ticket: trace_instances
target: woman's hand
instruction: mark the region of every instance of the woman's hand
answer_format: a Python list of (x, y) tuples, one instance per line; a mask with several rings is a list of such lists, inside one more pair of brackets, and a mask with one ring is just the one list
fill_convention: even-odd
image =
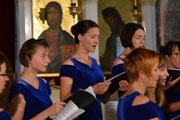
[(62, 102), (57, 102), (55, 103), (40, 113), (38, 114), (34, 117), (29, 120), (44, 120), (49, 117), (53, 115), (55, 115), (59, 113), (62, 109), (66, 103)]
[(180, 77), (179, 77), (172, 81), (172, 77), (171, 75), (167, 82), (165, 86), (165, 90), (166, 90), (171, 87), (175, 85), (180, 79)]
[(119, 83), (119, 90), (122, 91), (127, 91), (129, 87), (129, 85), (127, 81), (125, 80), (121, 80)]
[(95, 84), (93, 87), (94, 93), (100, 95), (104, 94), (105, 90), (106, 92), (111, 82), (102, 82)]
[(48, 116), (56, 115), (57, 114), (62, 110), (66, 103), (64, 102), (57, 102), (55, 103), (48, 108), (48, 111), (50, 115)]

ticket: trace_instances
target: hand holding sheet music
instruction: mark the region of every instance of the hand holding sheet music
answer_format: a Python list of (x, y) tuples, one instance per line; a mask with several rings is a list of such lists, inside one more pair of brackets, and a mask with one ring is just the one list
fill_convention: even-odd
[(119, 87), (119, 82), (122, 80), (128, 80), (127, 76), (125, 72), (121, 73), (110, 78), (111, 79), (105, 80), (111, 82), (111, 85), (110, 83), (109, 87), (107, 91), (111, 93), (115, 92)]
[(88, 87), (88, 88), (84, 90), (80, 89), (77, 91), (71, 96), (64, 101), (65, 102), (67, 103), (65, 107), (62, 110), (56, 117), (54, 120), (73, 120), (71, 119), (75, 118), (84, 112), (86, 111), (84, 110), (87, 106), (91, 104), (95, 101), (96, 101), (96, 97), (95, 95), (92, 87)]
[(100, 82), (94, 85), (93, 86), (94, 93), (98, 95), (101, 95), (105, 93), (109, 87), (109, 84), (110, 86), (111, 82), (104, 81), (106, 82)]
[(117, 90), (118, 90), (119, 86), (119, 82), (123, 80), (128, 80), (127, 74), (124, 72), (119, 74), (115, 76), (114, 76), (107, 80), (108, 81), (112, 83), (110, 84), (108, 90), (101, 96), (102, 100), (103, 103), (107, 103), (105, 102), (109, 101), (111, 95)]

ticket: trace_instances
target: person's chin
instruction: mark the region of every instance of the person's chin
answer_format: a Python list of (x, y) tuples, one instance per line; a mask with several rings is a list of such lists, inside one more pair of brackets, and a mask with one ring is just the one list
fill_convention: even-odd
[(95, 52), (95, 48), (94, 50), (92, 50), (89, 52), (94, 53)]
[(47, 69), (43, 69), (45, 70), (42, 70), (39, 72), (43, 73), (47, 72)]

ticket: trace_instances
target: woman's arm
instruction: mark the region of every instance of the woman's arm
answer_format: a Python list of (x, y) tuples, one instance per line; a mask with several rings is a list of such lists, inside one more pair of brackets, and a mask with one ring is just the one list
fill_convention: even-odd
[(12, 99), (10, 103), (10, 109), (11, 107), (10, 112), (10, 113), (12, 117), (12, 120), (22, 120), (24, 115), (24, 114), (26, 103), (24, 99), (24, 96), (22, 94), (18, 94), (16, 95), (12, 98)]
[(63, 101), (67, 98), (72, 95), (71, 92), (73, 81), (73, 79), (69, 77), (63, 77), (65, 76), (61, 77), (60, 78), (60, 86), (61, 84), (60, 91), (60, 100)]
[[(12, 120), (21, 120), (23, 119), (26, 103), (24, 97), (22, 94), (19, 94), (15, 95), (12, 99), (10, 103), (10, 109), (11, 107), (10, 111), (12, 118)], [(51, 106), (40, 113), (32, 118), (30, 119), (33, 120), (43, 120), (51, 116), (52, 115), (54, 115), (60, 112), (63, 107), (64, 107), (65, 103), (63, 102), (58, 102), (52, 105)]]
[(175, 112), (179, 110), (180, 110), (180, 101), (176, 101), (178, 102), (166, 103), (164, 107), (165, 109), (164, 108), (165, 112)]
[(62, 102), (58, 102), (56, 103), (55, 103), (40, 113), (36, 115), (36, 116), (31, 119), (32, 120), (44, 120), (49, 117), (53, 115), (55, 115), (59, 113), (62, 109), (66, 103)]
[(113, 93), (111, 93), (107, 91), (106, 90), (105, 95), (104, 93), (101, 97), (101, 101), (105, 104), (113, 98), (118, 92), (118, 90), (117, 90)]

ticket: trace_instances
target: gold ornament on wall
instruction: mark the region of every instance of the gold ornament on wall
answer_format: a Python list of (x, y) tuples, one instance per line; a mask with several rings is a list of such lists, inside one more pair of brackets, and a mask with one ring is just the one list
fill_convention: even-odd
[(73, 16), (73, 19), (75, 19), (75, 16), (78, 15), (78, 8), (76, 2), (71, 2), (70, 5), (69, 9), (69, 13)]
[(131, 11), (132, 15), (133, 16), (136, 23), (141, 24), (142, 20), (141, 18), (142, 14), (141, 9), (141, 4), (139, 0), (132, 0), (133, 9), (132, 7)]
[(40, 8), (39, 16), (36, 17), (39, 18), (42, 22), (44, 25), (45, 21), (45, 8)]

